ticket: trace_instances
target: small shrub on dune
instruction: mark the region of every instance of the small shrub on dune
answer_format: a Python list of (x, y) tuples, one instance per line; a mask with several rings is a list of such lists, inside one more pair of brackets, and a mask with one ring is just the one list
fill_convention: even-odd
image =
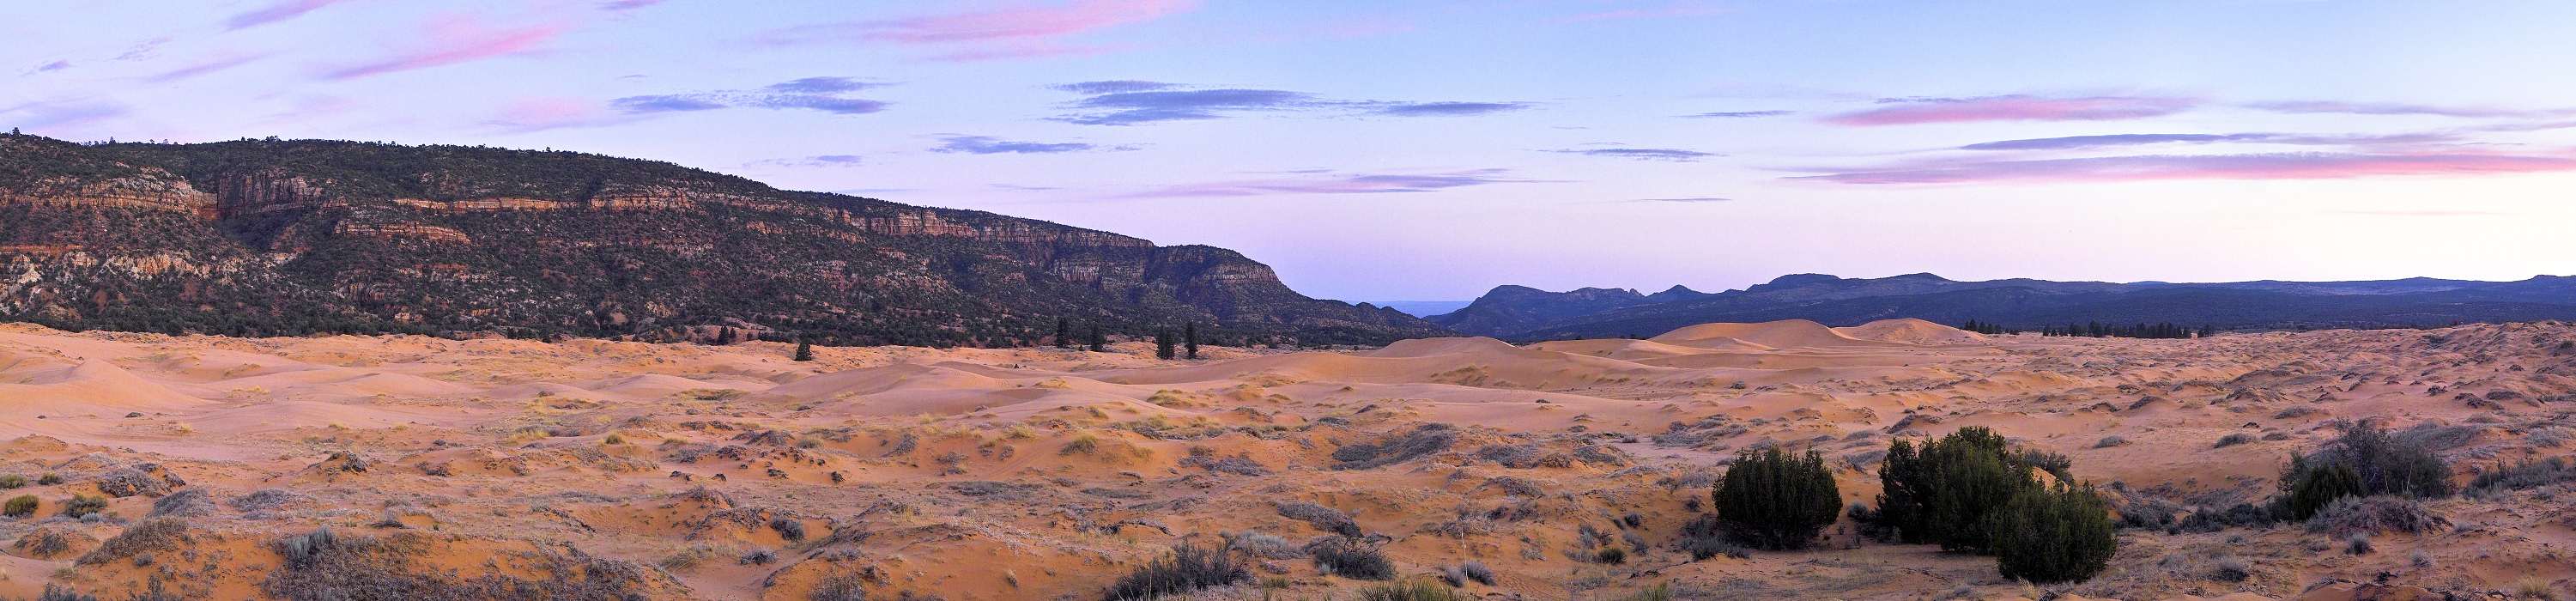
[(868, 597), (865, 590), (863, 579), (856, 575), (848, 574), (832, 574), (821, 578), (807, 594), (808, 601), (867, 601)]
[(33, 514), (37, 508), (40, 502), (38, 498), (32, 495), (22, 495), (7, 500), (4, 506), (0, 506), (0, 515), (14, 518), (25, 517)]
[(1155, 559), (1114, 583), (1104, 597), (1108, 601), (1142, 601), (1186, 594), (1208, 588), (1224, 586), (1252, 579), (1251, 572), (1242, 560), (1225, 547), (1205, 547), (1184, 543), (1173, 548), (1171, 555)]
[(61, 515), (72, 518), (79, 518), (89, 515), (103, 512), (107, 505), (107, 500), (103, 497), (88, 495), (76, 495), (72, 498), (67, 500), (62, 504)]
[(1360, 545), (1347, 538), (1334, 537), (1321, 539), (1309, 544), (1307, 549), (1317, 567), (1326, 574), (1347, 578), (1367, 580), (1387, 580), (1395, 577), (1395, 569), (1391, 561), (1378, 550)]
[(2549, 485), (2576, 479), (2576, 468), (2565, 457), (2551, 457), (2541, 461), (2528, 461), (2482, 473), (2472, 480), (2469, 489), (2480, 494), (2489, 494), (2504, 490), (2519, 490)]
[(7, 474), (5, 475), (0, 475), (0, 489), (14, 489), (23, 487), (28, 484), (28, 480), (24, 476), (16, 474)]
[(63, 482), (63, 478), (57, 474), (53, 473), (45, 473), (40, 476), (37, 481), (37, 485), (50, 486), (59, 484)]
[(2394, 532), (2418, 533), (2441, 530), (2450, 526), (2446, 519), (2433, 513), (2416, 500), (2389, 496), (2352, 497), (2348, 496), (2336, 500), (2307, 520), (2306, 527), (2312, 532), (2335, 534)]
[(2222, 448), (2255, 442), (2259, 439), (2253, 435), (2245, 433), (2233, 433), (2225, 436), (2220, 439), (2215, 443), (2214, 448)]
[(1497, 583), (1497, 576), (1490, 568), (1478, 561), (1469, 560), (1458, 566), (1459, 572), (1467, 579), (1485, 585), (1493, 585)]
[(1423, 579), (1416, 579), (1408, 582), (1374, 585), (1361, 590), (1357, 598), (1361, 601), (1467, 601), (1470, 597), (1432, 581)]
[(1793, 456), (1775, 447), (1740, 452), (1712, 494), (1718, 517), (1735, 538), (1765, 549), (1797, 549), (1806, 547), (1823, 528), (1835, 522), (1842, 504), (1835, 482), (1821, 455), (1811, 450), (1802, 457)]
[(2395, 436), (2375, 426), (2366, 424), (2345, 424), (2342, 435), (2312, 454), (2293, 456), (2279, 481), (2282, 488), (2281, 507), (2292, 519), (2308, 519), (2334, 501), (2347, 496), (2389, 495), (2413, 498), (2437, 498), (2453, 493), (2449, 466), (2430, 449), (2428, 441), (2443, 438), (2448, 430), (2419, 428), (2406, 437)]

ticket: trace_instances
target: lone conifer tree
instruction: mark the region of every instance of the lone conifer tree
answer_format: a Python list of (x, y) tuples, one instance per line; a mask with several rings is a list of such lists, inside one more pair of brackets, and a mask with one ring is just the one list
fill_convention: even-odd
[(1071, 349), (1073, 345), (1069, 321), (1065, 317), (1060, 317), (1056, 320), (1055, 335), (1056, 347)]
[(1105, 352), (1106, 340), (1104, 335), (1100, 330), (1098, 325), (1095, 324), (1090, 327), (1088, 337), (1088, 346), (1090, 351), (1095, 352)]
[(1171, 331), (1167, 328), (1156, 330), (1157, 358), (1167, 360), (1173, 359), (1176, 355), (1175, 344)]
[(800, 362), (808, 362), (814, 360), (811, 343), (800, 336), (794, 355), (793, 360)]
[(1184, 343), (1187, 358), (1196, 361), (1199, 357), (1199, 342), (1194, 321), (1185, 326)]

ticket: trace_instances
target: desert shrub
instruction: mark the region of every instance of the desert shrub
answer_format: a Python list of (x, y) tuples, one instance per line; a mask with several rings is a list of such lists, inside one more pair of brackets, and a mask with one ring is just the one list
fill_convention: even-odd
[(2258, 440), (2256, 436), (2246, 433), (2231, 433), (2221, 438), (2214, 444), (2214, 448), (2221, 448), (2254, 442)]
[(2021, 465), (2047, 472), (2060, 481), (2074, 481), (2071, 471), (2073, 461), (2064, 454), (2038, 449), (2022, 448), (2017, 451), (2015, 457)]
[(1773, 446), (1740, 452), (1713, 493), (1713, 506), (1730, 533), (1753, 546), (1768, 549), (1802, 549), (1825, 527), (1833, 524), (1842, 505), (1832, 474), (1819, 453), (1811, 451), (1798, 458)]
[(856, 574), (834, 573), (819, 579), (814, 587), (807, 594), (808, 601), (868, 601), (863, 579)]
[(1593, 559), (1597, 563), (1612, 565), (1620, 565), (1626, 562), (1628, 555), (1625, 549), (1613, 546), (1601, 548), (1595, 555)]
[(2357, 555), (2369, 554), (2375, 550), (2369, 533), (2363, 532), (2355, 532), (2348, 535), (2345, 539), (2345, 549), (2348, 554)]
[(1361, 601), (1467, 601), (1470, 597), (1429, 580), (1416, 579), (1406, 582), (1375, 585), (1360, 590), (1357, 598)]
[(1495, 585), (1498, 581), (1495, 573), (1488, 567), (1478, 561), (1470, 560), (1458, 565), (1458, 571), (1467, 579), (1485, 585)]
[(1289, 542), (1285, 538), (1256, 531), (1246, 531), (1225, 535), (1226, 546), (1252, 557), (1268, 559), (1289, 559), (1305, 557), (1304, 549)]
[(0, 475), (0, 489), (14, 489), (23, 487), (27, 485), (28, 481), (24, 476), (16, 474), (7, 474), (5, 475)]
[(774, 551), (767, 549), (755, 549), (744, 554), (738, 560), (739, 565), (765, 565), (776, 562), (777, 557)]
[(2525, 576), (2514, 583), (2514, 598), (2524, 601), (2556, 601), (2560, 598), (2558, 593), (2548, 580), (2534, 576)]
[(1722, 555), (1738, 558), (1749, 558), (1748, 552), (1727, 538), (1723, 522), (1711, 515), (1702, 515), (1685, 524), (1676, 543), (1677, 548), (1690, 554), (1694, 560), (1703, 560)]
[(1376, 549), (1360, 545), (1350, 539), (1341, 537), (1327, 537), (1309, 544), (1306, 549), (1312, 557), (1316, 566), (1324, 573), (1347, 578), (1371, 580), (1387, 580), (1396, 576), (1392, 562)]
[(106, 509), (107, 501), (104, 497), (88, 495), (76, 495), (72, 498), (67, 500), (62, 504), (61, 515), (66, 517), (77, 518), (102, 512)]
[(327, 551), (337, 543), (337, 537), (326, 527), (322, 527), (306, 534), (288, 537), (277, 542), (275, 546), (279, 554), (286, 559), (288, 568), (299, 568), (308, 567), (318, 560), (321, 554)]
[(2448, 496), (2452, 491), (2449, 467), (2430, 449), (2459, 437), (2451, 428), (2416, 428), (2399, 437), (2375, 426), (2364, 424), (2346, 424), (2339, 437), (2314, 453), (2293, 458), (2280, 481), (2284, 487), (2295, 488), (2315, 472), (2339, 466), (2348, 467), (2360, 482), (2363, 495), (2395, 495), (2422, 498)]
[(2336, 500), (2307, 520), (2306, 527), (2313, 532), (2333, 534), (2396, 532), (2418, 533), (2446, 528), (2449, 521), (2427, 509), (2417, 500), (2383, 495), (2366, 497), (2347, 496)]
[(2225, 582), (2242, 582), (2251, 578), (2252, 574), (2252, 566), (2243, 560), (2230, 556), (2219, 557), (2214, 561), (2208, 575), (2210, 579)]
[(1251, 572), (1244, 562), (1225, 547), (1205, 547), (1184, 543), (1173, 548), (1169, 556), (1157, 558), (1120, 579), (1112, 585), (1104, 598), (1110, 601), (1148, 600), (1189, 593), (1203, 589), (1224, 586), (1251, 579)]
[(2508, 489), (2525, 489), (2576, 480), (2576, 466), (2572, 466), (2565, 457), (2551, 457), (2542, 461), (2526, 461), (2507, 467), (2503, 467), (2480, 474), (2469, 484), (2469, 489), (2490, 492)]
[(2302, 459), (2294, 458), (2292, 464), (2293, 481), (2284, 499), (2284, 506), (2292, 519), (2307, 519), (2338, 499), (2364, 495), (2368, 492), (2358, 473), (2348, 465), (2336, 464), (2310, 468), (2301, 465)]
[(780, 517), (773, 520), (767, 525), (781, 536), (783, 540), (790, 542), (802, 541), (806, 536), (806, 529), (802, 521), (784, 517)]
[(2078, 488), (2061, 484), (2052, 488), (2022, 487), (1998, 510), (1987, 516), (1987, 530), (1993, 533), (1991, 544), (2002, 576), (2034, 582), (2065, 582), (2086, 580), (2103, 569), (2117, 547), (2105, 502), (2089, 487)]
[(63, 479), (59, 474), (53, 473), (45, 473), (40, 476), (37, 481), (37, 485), (50, 486), (62, 483)]
[(1346, 514), (1338, 510), (1310, 502), (1292, 501), (1276, 503), (1276, 509), (1281, 516), (1306, 522), (1318, 529), (1348, 537), (1356, 537), (1362, 534), (1361, 528)]
[(32, 515), (37, 508), (40, 502), (38, 498), (32, 495), (21, 495), (7, 500), (4, 506), (0, 506), (0, 515), (14, 518)]
[(1457, 435), (1453, 426), (1443, 423), (1426, 423), (1406, 433), (1389, 436), (1379, 441), (1346, 445), (1335, 450), (1331, 456), (1337, 462), (1332, 469), (1343, 470), (1370, 469), (1409, 460), (1445, 450), (1454, 443)]
[(173, 549), (191, 538), (187, 526), (180, 520), (168, 518), (150, 520), (128, 528), (119, 534), (104, 541), (76, 561), (77, 565), (88, 566), (129, 559), (159, 550)]
[(304, 496), (282, 488), (266, 488), (229, 499), (227, 503), (239, 511), (248, 512), (262, 511), (279, 508)]
[(2037, 486), (2029, 474), (2031, 466), (2022, 464), (2003, 437), (1983, 427), (1968, 427), (1923, 445), (1919, 452), (1903, 439), (1892, 443), (1887, 460), (1881, 467), (1880, 523), (1895, 530), (1901, 540), (1908, 543), (1939, 543), (1945, 550), (1986, 551), (1992, 539), (1986, 515), (2004, 506), (2017, 491)]
[[(509, 572), (489, 572), (469, 579), (424, 563), (423, 558), (432, 552), (430, 536), (401, 531), (384, 537), (338, 536), (323, 544), (310, 546), (299, 561), (291, 561), (281, 569), (271, 571), (259, 586), (266, 597), (295, 601), (335, 601), (353, 599), (557, 599), (641, 599), (654, 571), (636, 564), (550, 549), (508, 554)], [(313, 545), (317, 536), (303, 535), (279, 543), (282, 553), (288, 545)]]
[(1616, 601), (1669, 601), (1675, 598), (1669, 582), (1659, 582), (1647, 588), (1626, 596), (1621, 597)]
[(181, 516), (195, 516), (211, 513), (215, 507), (208, 494), (201, 489), (187, 488), (155, 500), (148, 517)]
[(71, 540), (60, 531), (50, 528), (39, 528), (21, 539), (14, 545), (21, 548), (29, 558), (45, 559), (67, 551), (71, 548)]
[(1099, 442), (1096, 436), (1089, 434), (1082, 434), (1062, 446), (1059, 450), (1059, 455), (1089, 454), (1094, 453), (1097, 449)]
[(2174, 530), (2181, 532), (2213, 532), (2230, 527), (2252, 527), (2265, 526), (2278, 520), (2273, 510), (2246, 503), (2240, 503), (2223, 510), (2205, 510), (2194, 513), (2174, 526)]
[(42, 589), (37, 601), (99, 601), (99, 597), (80, 593), (73, 589), (48, 583)]
[(2099, 439), (2093, 448), (2109, 448), (2113, 447), (2124, 446), (2131, 443), (2125, 437), (2114, 435)]

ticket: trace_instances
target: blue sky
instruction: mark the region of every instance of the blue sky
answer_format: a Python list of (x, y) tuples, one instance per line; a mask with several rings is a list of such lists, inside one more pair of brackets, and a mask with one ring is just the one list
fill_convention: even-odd
[(14, 2), (0, 20), (1, 124), (60, 138), (204, 141), (263, 135), (569, 149), (672, 161), (800, 189), (840, 191), (917, 204), (990, 210), (1136, 235), (1165, 244), (1206, 243), (1245, 251), (1309, 294), (1352, 300), (1467, 299), (1494, 285), (1736, 288), (1788, 272), (2179, 281), (2444, 277), (2503, 279), (2576, 272), (2576, 205), (2576, 35), (2576, 3), (2245, 2), (1923, 2), (1010, 0), (875, 2), (243, 0), (239, 2)]

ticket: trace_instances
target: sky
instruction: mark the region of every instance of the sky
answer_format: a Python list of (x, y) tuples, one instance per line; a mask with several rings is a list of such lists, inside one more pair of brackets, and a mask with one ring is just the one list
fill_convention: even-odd
[(1582, 0), (963, 0), (931, 2), (644, 0), (515, 1), (243, 0), (182, 3), (42, 0), (0, 6), (0, 125), (61, 139), (209, 141), (270, 136), (565, 149), (666, 161), (753, 178), (784, 189), (834, 191), (920, 205), (978, 209), (1184, 244), (1229, 247), (1274, 267), (1293, 289), (1350, 301), (1468, 299), (1496, 285), (1726, 290), (1793, 273), (2124, 281), (2350, 280), (2425, 276), (2497, 280), (2576, 272), (2576, 38), (2576, 3), (2295, 1), (2017, 2)]

